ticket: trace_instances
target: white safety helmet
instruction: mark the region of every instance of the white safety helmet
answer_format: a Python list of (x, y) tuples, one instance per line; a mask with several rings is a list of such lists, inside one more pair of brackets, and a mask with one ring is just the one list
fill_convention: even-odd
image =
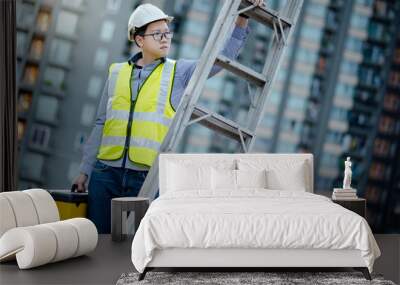
[(173, 20), (173, 17), (166, 15), (162, 10), (155, 6), (151, 4), (142, 4), (135, 9), (132, 13), (129, 19), (128, 24), (128, 40), (133, 41), (131, 37), (138, 28), (145, 26), (145, 25), (155, 21), (164, 19), (170, 22)]

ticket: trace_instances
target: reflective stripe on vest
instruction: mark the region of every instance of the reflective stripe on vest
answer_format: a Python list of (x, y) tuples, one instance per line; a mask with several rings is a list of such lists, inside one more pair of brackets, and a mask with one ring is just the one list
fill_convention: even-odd
[[(171, 105), (170, 100), (175, 72), (175, 61), (167, 59), (164, 63), (159, 64), (148, 77), (140, 88), (135, 101), (131, 124), (131, 135), (129, 145), (129, 159), (134, 162), (151, 166), (160, 148), (162, 142), (172, 122), (175, 112)], [(127, 137), (129, 118), (131, 106), (131, 88), (130, 83), (133, 66), (127, 63), (118, 63), (110, 65), (108, 92), (109, 97), (107, 105), (106, 119), (103, 130), (103, 134), (98, 156), (99, 159), (108, 160), (116, 160), (121, 158), (123, 154)]]

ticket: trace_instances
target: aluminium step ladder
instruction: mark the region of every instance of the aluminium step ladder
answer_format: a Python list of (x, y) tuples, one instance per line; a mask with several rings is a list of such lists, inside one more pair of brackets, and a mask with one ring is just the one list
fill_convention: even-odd
[[(186, 128), (194, 123), (198, 123), (216, 132), (239, 142), (243, 152), (250, 152), (255, 139), (255, 131), (262, 117), (267, 96), (271, 88), (272, 83), (279, 66), (280, 60), (290, 35), (292, 34), (304, 0), (288, 0), (280, 13), (269, 8), (256, 6), (245, 0), (226, 0), (223, 5), (198, 63), (185, 91), (168, 132), (160, 148), (159, 153), (173, 152), (181, 139)], [(200, 106), (196, 105), (205, 85), (208, 76), (214, 63), (236, 75), (257, 86), (255, 93), (250, 95), (250, 105), (246, 127), (219, 114), (208, 110)], [(237, 16), (242, 13), (273, 30), (271, 46), (261, 73), (257, 72), (242, 64), (219, 54), (227, 38), (229, 31), (233, 29)], [(158, 154), (151, 167), (138, 196), (147, 197), (153, 200), (158, 190), (159, 176), (159, 156)]]

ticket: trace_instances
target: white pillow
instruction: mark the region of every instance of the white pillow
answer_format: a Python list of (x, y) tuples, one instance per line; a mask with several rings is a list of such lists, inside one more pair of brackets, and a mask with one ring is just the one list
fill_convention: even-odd
[(261, 169), (263, 170), (236, 170), (237, 186), (239, 188), (267, 188), (267, 180), (266, 169)]
[(236, 170), (228, 169), (218, 169), (213, 167), (212, 170), (212, 188), (217, 191), (222, 189), (227, 190), (235, 190), (237, 189)]
[(168, 171), (169, 175), (167, 179), (167, 184), (168, 191), (181, 191), (197, 189), (212, 189), (211, 178), (211, 166), (204, 166), (186, 165), (178, 163), (172, 163), (172, 162), (168, 164), (169, 169)]
[(278, 190), (301, 191), (306, 192), (306, 183), (305, 176), (304, 167), (298, 167), (291, 170), (291, 176), (289, 179), (284, 171), (280, 171), (273, 169), (267, 170), (267, 189)]
[(309, 171), (308, 162), (304, 160), (279, 159), (275, 160), (259, 159), (240, 159), (238, 162), (238, 168), (242, 170), (253, 170), (266, 169), (267, 173), (267, 188), (270, 189), (277, 190), (306, 191), (308, 185), (309, 185), (313, 182), (308, 180)]

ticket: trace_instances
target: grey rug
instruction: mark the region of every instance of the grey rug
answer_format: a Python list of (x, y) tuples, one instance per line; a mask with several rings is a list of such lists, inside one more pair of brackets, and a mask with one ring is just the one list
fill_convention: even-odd
[(146, 274), (145, 280), (138, 281), (139, 273), (123, 273), (115, 285), (154, 284), (160, 285), (167, 284), (175, 285), (198, 284), (211, 284), (215, 285), (220, 284), (226, 285), (241, 284), (271, 284), (275, 285), (310, 284), (325, 284), (332, 285), (363, 284), (396, 285), (392, 281), (384, 280), (382, 276), (372, 274), (373, 281), (366, 280), (361, 272), (157, 272), (151, 271)]

